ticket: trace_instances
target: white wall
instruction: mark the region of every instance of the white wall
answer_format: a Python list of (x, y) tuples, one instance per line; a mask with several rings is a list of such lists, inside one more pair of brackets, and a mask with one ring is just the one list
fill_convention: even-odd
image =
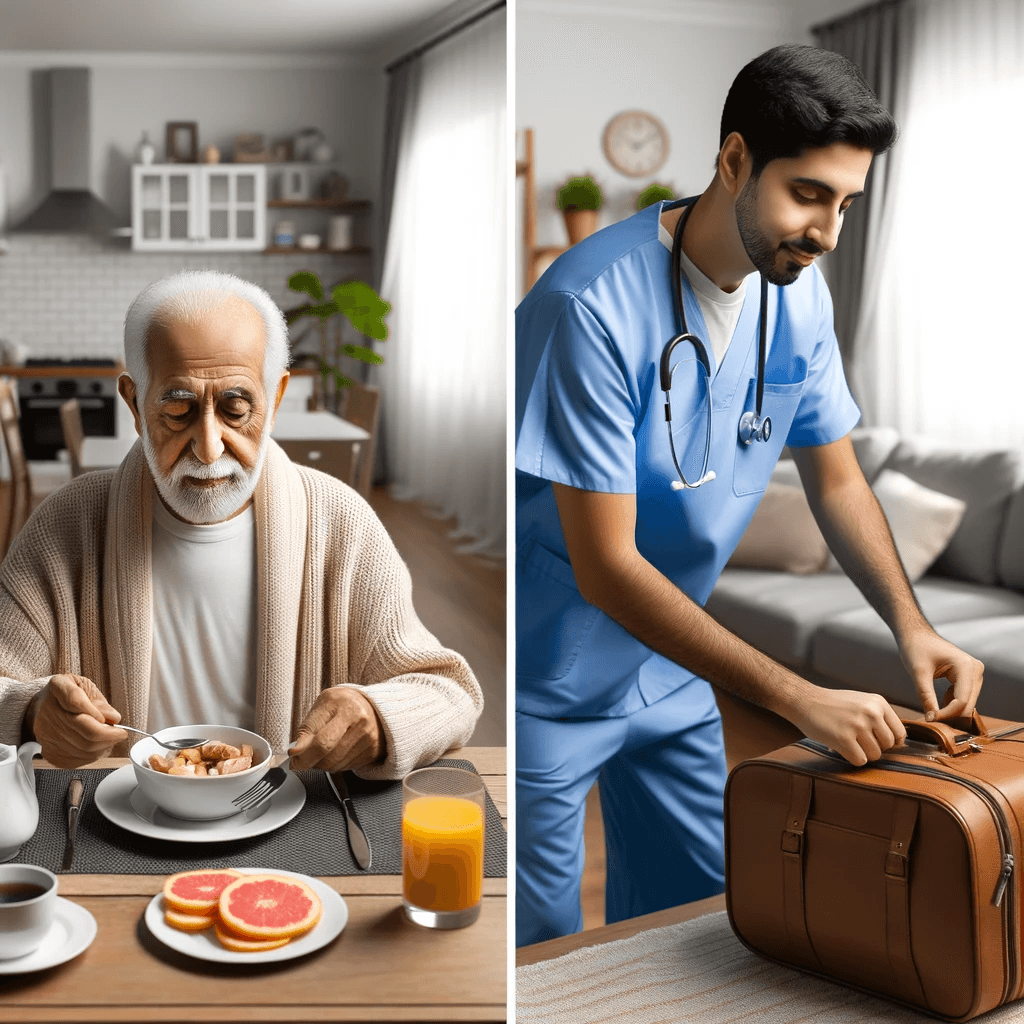
[(127, 222), (129, 215), (129, 168), (142, 131), (147, 130), (161, 161), (167, 121), (197, 121), (200, 151), (211, 142), (220, 148), (223, 159), (230, 159), (233, 137), (240, 133), (262, 132), (269, 141), (287, 137), (310, 125), (322, 128), (341, 161), (355, 197), (377, 199), (385, 82), (382, 68), (350, 61), (256, 58), (243, 59), (221, 55), (26, 54), (0, 53), (0, 161), (6, 172), (9, 224), (30, 213), (47, 192), (49, 148), (45, 69), (59, 65), (91, 67), (91, 182), (93, 191)]

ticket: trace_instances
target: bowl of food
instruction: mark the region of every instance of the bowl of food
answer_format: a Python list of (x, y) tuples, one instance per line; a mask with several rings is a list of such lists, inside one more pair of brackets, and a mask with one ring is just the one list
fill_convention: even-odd
[(165, 812), (182, 819), (214, 820), (240, 813), (232, 801), (254, 785), (270, 769), (272, 750), (267, 740), (255, 733), (238, 727), (198, 724), (161, 729), (157, 735), (168, 740), (191, 737), (204, 737), (207, 741), (202, 746), (185, 751), (170, 751), (153, 738), (143, 738), (131, 747), (130, 756), (138, 784), (143, 793)]

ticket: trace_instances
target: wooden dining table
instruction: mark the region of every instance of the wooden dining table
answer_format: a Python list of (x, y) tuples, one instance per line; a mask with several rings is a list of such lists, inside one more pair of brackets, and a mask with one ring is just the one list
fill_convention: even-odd
[[(163, 884), (163, 875), (60, 874), (58, 893), (89, 910), (98, 923), (97, 937), (83, 953), (65, 964), (30, 974), (0, 976), (0, 1022), (99, 1022), (158, 1021), (162, 1024), (240, 1024), (250, 1022), (389, 1021), (501, 1021), (506, 1019), (506, 878), (484, 878), (481, 915), (473, 925), (456, 931), (434, 931), (409, 922), (401, 906), (401, 875), (364, 875), (321, 878), (346, 900), (350, 917), (341, 935), (326, 947), (297, 959), (259, 965), (210, 963), (175, 952), (153, 938), (142, 919), (147, 905)], [(467, 759), (477, 767), (504, 822), (506, 817), (506, 750), (499, 747), (465, 747), (445, 755)], [(89, 767), (121, 767), (128, 759), (110, 757)]]

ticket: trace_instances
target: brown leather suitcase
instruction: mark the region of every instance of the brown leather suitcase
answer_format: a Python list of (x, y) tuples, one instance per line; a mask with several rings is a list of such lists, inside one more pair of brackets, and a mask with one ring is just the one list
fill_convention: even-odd
[(726, 896), (730, 923), (737, 937), (751, 950), (772, 960), (900, 1002), (950, 1021), (965, 1021), (1024, 994), (1022, 963), (1022, 831), (1024, 827), (1024, 724), (978, 717), (945, 723), (907, 722), (908, 742), (859, 769), (824, 746), (806, 739), (734, 767), (725, 791)]

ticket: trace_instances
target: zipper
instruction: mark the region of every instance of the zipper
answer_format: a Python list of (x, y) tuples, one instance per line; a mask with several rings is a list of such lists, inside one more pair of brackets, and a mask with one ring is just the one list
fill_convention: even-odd
[[(1012, 890), (1009, 899), (1003, 902), (1012, 881), (1015, 867), (1012, 835), (1001, 807), (984, 785), (967, 777), (948, 773), (939, 769), (899, 762), (875, 762), (870, 767), (931, 777), (954, 782), (967, 787), (979, 795), (988, 806), (996, 824), (999, 837), (1002, 868), (993, 894), (992, 905), (1002, 908), (1003, 926), (1009, 954), (1009, 969), (1001, 1003), (1007, 1001), (1015, 990), (1017, 982), (1016, 930), (1011, 919), (1015, 903)], [(797, 744), (820, 754), (849, 765), (846, 759), (823, 744), (808, 738), (802, 738)], [(919, 755), (934, 761), (933, 755)], [(1008, 732), (1024, 731), (1023, 727)], [(1007, 733), (998, 734), (1004, 737)]]

